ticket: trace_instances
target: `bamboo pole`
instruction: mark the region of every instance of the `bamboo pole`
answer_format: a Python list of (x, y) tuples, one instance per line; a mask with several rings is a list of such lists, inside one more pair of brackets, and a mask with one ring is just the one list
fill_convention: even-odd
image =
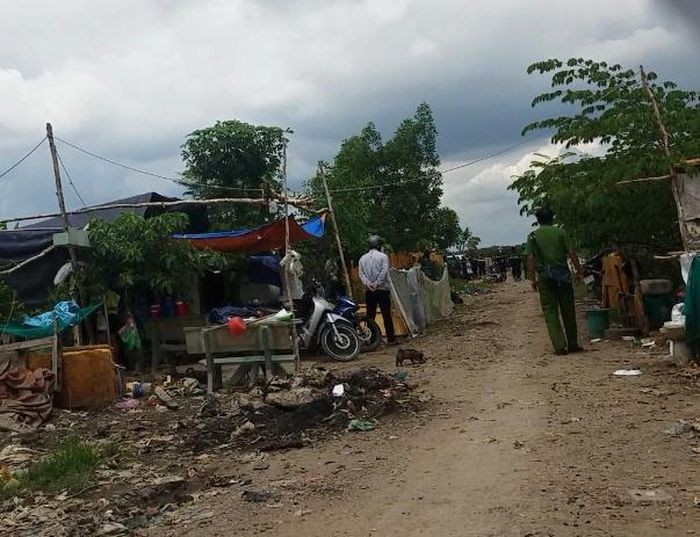
[[(191, 205), (248, 204), (268, 205), (269, 200), (265, 198), (215, 198), (206, 200), (181, 200), (165, 202), (119, 203), (104, 204), (70, 211), (66, 211), (65, 215), (85, 214), (105, 209), (157, 207), (164, 208)], [(30, 216), (26, 216), (0, 220), (0, 223), (6, 223), (60, 217), (63, 217), (63, 213), (54, 213), (42, 214)], [(304, 207), (312, 205), (314, 201), (304, 198), (290, 198), (280, 197), (278, 200), (293, 206)]]
[[(46, 134), (48, 138), (53, 167), (57, 197), (61, 217), (63, 221), (63, 229), (68, 235), (70, 227), (70, 221), (66, 209), (60, 173), (58, 156), (55, 144), (53, 131), (51, 123), (46, 123)], [(83, 305), (83, 296), (82, 290), (78, 288), (77, 281), (79, 268), (76, 251), (74, 247), (69, 245), (68, 250), (72, 268), (71, 289), (71, 293), (77, 302)], [(82, 340), (80, 326), (76, 325), (73, 330), (76, 345), (82, 345)]]
[[(298, 337), (297, 332), (296, 319), (293, 314), (292, 319), (292, 345), (294, 357), (294, 365), (295, 373), (299, 373), (300, 369), (300, 358)], [(289, 312), (294, 314), (294, 305), (291, 286), (290, 285), (291, 281), (289, 263), (284, 266), (284, 274)], [(285, 219), (285, 256), (289, 256), (291, 251), (290, 231), (289, 220), (289, 204), (286, 200), (284, 205)], [(285, 138), (283, 147), (282, 162), (282, 179), (285, 197), (285, 201), (287, 197), (287, 142)]]
[(652, 108), (653, 114), (659, 130), (663, 150), (669, 165), (669, 174), (671, 181), (672, 191), (677, 208), (680, 233), (684, 249), (688, 251), (688, 244), (687, 229), (685, 217), (685, 212), (681, 202), (681, 186), (673, 165), (668, 132), (662, 118), (658, 104), (650, 87), (648, 81), (644, 68), (640, 64), (640, 74), (641, 82)]
[(345, 281), (347, 296), (351, 299), (353, 299), (352, 287), (345, 259), (341, 240), (333, 206), (330, 192), (328, 186), (325, 172), (323, 162), (319, 160), (318, 165), (318, 173), (321, 178), (325, 192), (328, 209), (334, 229), (334, 234)]
[(627, 180), (620, 181), (615, 184), (619, 185), (623, 185), (639, 183), (660, 181), (664, 180), (671, 179), (671, 175), (666, 175), (649, 177)]
[(8, 269), (0, 271), (0, 275), (5, 275), (10, 274), (29, 264), (38, 259), (39, 259), (53, 251), (56, 247), (52, 243), (52, 245), (43, 250), (37, 254), (27, 259)]

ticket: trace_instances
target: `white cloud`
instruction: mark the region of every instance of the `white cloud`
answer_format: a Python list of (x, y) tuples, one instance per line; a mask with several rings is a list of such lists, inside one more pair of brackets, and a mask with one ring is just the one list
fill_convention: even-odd
[[(655, 2), (644, 0), (561, 2), (554, 4), (548, 0), (475, 2), (455, 0), (301, 0), (294, 2), (275, 0), (198, 0), (121, 0), (53, 2), (26, 0), (4, 4), (0, 37), (0, 170), (41, 138), (46, 120), (52, 121), (58, 135), (121, 161), (169, 175), (180, 169), (179, 148), (186, 133), (222, 118), (293, 127), (290, 171), (296, 185), (313, 170), (316, 160), (332, 158), (340, 142), (372, 119), (387, 134), (424, 99), (433, 106), (441, 135), (440, 146), (444, 162), (457, 161), (468, 146), (471, 153), (486, 153), (489, 147), (512, 144), (521, 126), (543, 113), (529, 109), (530, 98), (546, 86), (546, 80), (524, 75), (527, 64), (546, 57), (591, 54), (632, 64), (645, 63), (665, 77), (697, 85), (700, 75), (686, 68), (694, 58), (693, 37)], [(78, 186), (88, 191), (93, 202), (153, 189), (163, 191), (163, 183), (106, 166), (59, 146)], [(0, 204), (1, 214), (51, 210), (55, 204), (46, 153), (36, 155), (8, 178)], [(490, 214), (512, 219), (515, 212), (506, 192), (499, 203), (494, 188), (501, 188), (509, 163), (496, 158), (497, 167), (476, 181), (477, 188), (495, 192)], [(445, 201), (463, 213), (460, 198), (453, 198), (448, 184)], [(483, 232), (485, 240), (499, 241), (495, 225)]]

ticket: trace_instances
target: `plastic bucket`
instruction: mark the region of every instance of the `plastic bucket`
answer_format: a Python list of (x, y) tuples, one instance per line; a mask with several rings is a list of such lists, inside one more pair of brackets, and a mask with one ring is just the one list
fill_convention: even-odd
[(644, 305), (649, 324), (652, 329), (657, 329), (663, 326), (663, 324), (671, 319), (671, 299), (670, 295), (648, 295), (644, 297)]
[(604, 339), (605, 331), (609, 326), (609, 309), (590, 309), (585, 311), (585, 317), (589, 334), (591, 339)]

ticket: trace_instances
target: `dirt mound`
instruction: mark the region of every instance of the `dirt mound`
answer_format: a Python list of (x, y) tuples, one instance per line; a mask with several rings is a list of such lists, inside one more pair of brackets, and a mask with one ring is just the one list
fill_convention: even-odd
[[(220, 405), (221, 411), (218, 415), (197, 418), (193, 424), (183, 428), (183, 448), (196, 453), (224, 445), (244, 449), (267, 451), (301, 447), (313, 437), (318, 437), (329, 431), (344, 429), (352, 419), (375, 419), (387, 413), (408, 406), (415, 408), (419, 402), (410, 393), (408, 388), (377, 368), (370, 367), (335, 375), (323, 369), (312, 370), (309, 374), (288, 380), (274, 379), (263, 388), (255, 388), (249, 393), (239, 393), (228, 396), (231, 400)], [(333, 388), (342, 384), (343, 396), (333, 395)]]

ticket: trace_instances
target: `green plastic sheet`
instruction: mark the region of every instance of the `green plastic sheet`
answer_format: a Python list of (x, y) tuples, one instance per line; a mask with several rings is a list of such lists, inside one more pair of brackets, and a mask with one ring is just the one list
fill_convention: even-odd
[[(53, 332), (52, 326), (46, 327), (30, 327), (20, 323), (8, 323), (4, 326), (0, 325), (0, 330), (7, 334), (26, 339), (36, 339), (50, 336)], [(87, 317), (96, 311), (103, 304), (97, 304), (80, 309), (77, 316), (76, 324), (78, 324)], [(63, 331), (73, 324), (64, 324), (59, 318), (57, 329), (59, 333)]]
[(693, 258), (688, 277), (686, 294), (684, 304), (684, 312), (686, 319), (686, 341), (693, 349), (697, 349), (700, 339), (700, 255)]

